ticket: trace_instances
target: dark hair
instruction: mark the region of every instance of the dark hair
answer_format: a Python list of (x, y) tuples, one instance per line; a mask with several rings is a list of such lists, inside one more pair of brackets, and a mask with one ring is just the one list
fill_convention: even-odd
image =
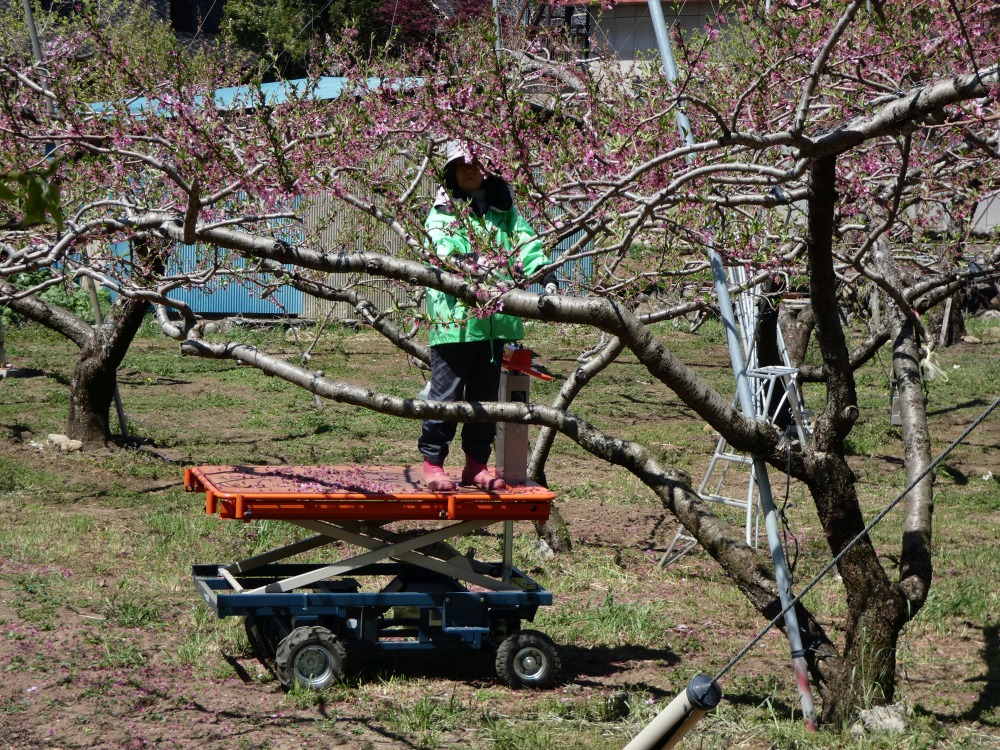
[(444, 185), (449, 194), (455, 199), (463, 199), (467, 200), (472, 197), (459, 187), (457, 181), (457, 168), (460, 160), (456, 159), (446, 165), (444, 175)]

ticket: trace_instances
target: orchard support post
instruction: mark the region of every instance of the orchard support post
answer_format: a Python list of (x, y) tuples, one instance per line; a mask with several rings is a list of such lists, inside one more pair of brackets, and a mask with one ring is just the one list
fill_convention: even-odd
[(2, 319), (0, 319), (0, 373), (5, 375), (8, 368), (7, 363), (6, 353)]
[[(784, 624), (791, 651), (792, 664), (806, 728), (810, 731), (817, 730), (816, 713), (810, 686), (800, 628), (792, 601), (790, 577), (781, 542), (781, 535), (765, 462), (756, 455), (753, 459), (754, 476), (756, 481), (781, 604), (785, 611)], [(736, 383), (737, 396), (743, 413), (747, 418), (757, 418), (741, 347), (725, 272), (721, 258), (710, 243), (708, 253)], [(660, 0), (647, 0), (665, 75), (672, 85), (678, 77)], [(689, 145), (693, 145), (693, 137), (686, 113), (679, 107), (677, 111), (677, 120), (681, 135)]]

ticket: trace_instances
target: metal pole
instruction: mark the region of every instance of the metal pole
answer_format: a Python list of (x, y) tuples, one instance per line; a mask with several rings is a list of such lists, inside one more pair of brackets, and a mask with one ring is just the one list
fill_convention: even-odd
[[(43, 86), (47, 89), (47, 79), (42, 68), (43, 62), (41, 47), (36, 26), (34, 22), (33, 13), (29, 0), (21, 0), (25, 14), (26, 24), (35, 61), (39, 68), (40, 72), (39, 79)], [(46, 106), (49, 115), (54, 115), (54, 106), (50, 97), (46, 94), (45, 98)], [(47, 146), (47, 153), (50, 147)]]
[(24, 11), (33, 53), (36, 62), (41, 66), (42, 60), (41, 47), (33, 17), (33, 12), (30, 4), (30, 0), (23, 0), (22, 4)]
[(502, 580), (509, 584), (512, 580), (512, 572), (513, 568), (512, 561), (513, 531), (513, 521), (504, 521), (503, 530), (502, 574)]
[[(816, 714), (810, 687), (801, 634), (794, 607), (789, 606), (792, 602), (791, 584), (781, 540), (781, 534), (768, 476), (766, 463), (759, 456), (753, 456), (753, 472), (757, 487), (780, 600), (783, 608), (788, 607), (784, 616), (785, 628), (791, 651), (792, 664), (800, 699), (804, 722), (808, 731), (817, 731)], [(724, 269), (719, 256), (710, 245), (708, 251), (721, 313), (724, 322), (731, 361), (736, 378), (737, 392), (743, 414), (750, 419), (757, 417), (742, 355)]]
[[(794, 608), (789, 606), (793, 600), (788, 571), (781, 542), (780, 531), (765, 462), (755, 455), (753, 461), (754, 476), (757, 486), (781, 604), (787, 610), (784, 617), (785, 628), (791, 651), (792, 664), (800, 699), (804, 722), (808, 731), (816, 731), (816, 714), (809, 682), (801, 633)], [(746, 418), (757, 418), (739, 339), (725, 272), (721, 259), (710, 243), (708, 253), (723, 321), (741, 409)], [(660, 0), (647, 0), (665, 74), (670, 83), (674, 83), (678, 76), (662, 11)], [(686, 113), (679, 107), (677, 113), (678, 125), (682, 136), (689, 145), (693, 144), (693, 137)]]
[[(42, 59), (40, 44), (33, 18), (33, 14), (30, 4), (30, 0), (23, 0), (23, 8), (25, 12), (26, 22), (34, 58), (40, 68)], [(0, 320), (0, 371), (5, 377), (8, 372), (4, 338), (2, 324), (2, 320)], [(53, 106), (50, 100), (46, 96), (46, 102), (49, 113), (53, 114)]]
[(0, 372), (5, 376), (8, 368), (7, 364), (3, 326), (2, 317), (0, 317)]
[(493, 0), (492, 4), (493, 8), (494, 18), (495, 42), (494, 49), (498, 51), (501, 49), (501, 5), (500, 0)]
[[(679, 76), (675, 63), (660, 0), (648, 0), (648, 6), (660, 56), (665, 75), (671, 84), (675, 83)], [(693, 138), (689, 119), (683, 107), (678, 106), (674, 113), (681, 135), (690, 146), (693, 142)]]

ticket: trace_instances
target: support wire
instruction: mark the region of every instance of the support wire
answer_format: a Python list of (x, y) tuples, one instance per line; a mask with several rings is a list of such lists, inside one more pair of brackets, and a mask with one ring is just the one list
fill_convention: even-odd
[(750, 651), (790, 609), (794, 607), (822, 578), (826, 576), (841, 559), (863, 538), (922, 480), (978, 427), (1000, 404), (1000, 395), (991, 405), (892, 501), (873, 518), (871, 522), (834, 557), (767, 625), (717, 673), (714, 679), (718, 681)]

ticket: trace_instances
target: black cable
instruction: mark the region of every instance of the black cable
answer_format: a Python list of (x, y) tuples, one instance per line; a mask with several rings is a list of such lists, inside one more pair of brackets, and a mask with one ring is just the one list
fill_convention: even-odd
[(715, 681), (719, 680), (755, 646), (779, 620), (807, 594), (859, 541), (863, 538), (921, 481), (980, 425), (1000, 404), (1000, 395), (980, 416), (933, 461), (891, 502), (815, 576), (803, 590), (797, 595), (741, 650), (715, 675)]
[[(791, 442), (786, 436), (786, 483), (784, 499), (780, 508), (777, 512), (785, 531), (783, 542), (785, 558), (788, 563), (789, 586), (794, 585), (794, 575), (800, 551), (798, 541), (791, 528), (786, 512), (790, 499), (791, 466), (792, 450)], [(794, 555), (789, 552), (789, 539), (794, 545)]]

